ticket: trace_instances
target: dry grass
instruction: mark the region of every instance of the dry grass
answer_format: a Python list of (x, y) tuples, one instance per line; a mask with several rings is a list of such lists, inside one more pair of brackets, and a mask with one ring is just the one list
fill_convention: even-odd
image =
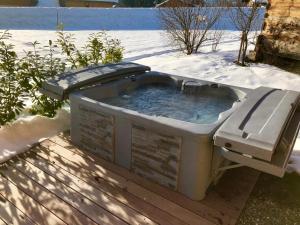
[(279, 178), (269, 175), (265, 174), (261, 174), (257, 183), (241, 215), (239, 220), (238, 225), (250, 225), (254, 224), (265, 225), (295, 225), (300, 224), (300, 176), (294, 173), (292, 174), (286, 174), (284, 178)]

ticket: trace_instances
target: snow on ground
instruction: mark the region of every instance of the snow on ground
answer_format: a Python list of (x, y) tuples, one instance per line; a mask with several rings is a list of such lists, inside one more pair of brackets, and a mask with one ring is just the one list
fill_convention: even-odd
[[(112, 31), (108, 32), (112, 37), (119, 38), (125, 48), (125, 61), (133, 61), (150, 66), (154, 70), (173, 74), (201, 79), (250, 88), (255, 88), (259, 86), (263, 86), (300, 91), (300, 76), (280, 69), (273, 66), (262, 64), (253, 64), (249, 67), (239, 67), (232, 62), (236, 59), (238, 48), (238, 43), (239, 33), (235, 31), (226, 31), (222, 41), (217, 52), (212, 52), (209, 42), (203, 46), (198, 54), (189, 56), (184, 55), (173, 46), (171, 46), (169, 42), (165, 37), (163, 31), (158, 30), (144, 31), (133, 31), (127, 30), (125, 31)], [(12, 41), (19, 53), (23, 53), (23, 49), (29, 49), (28, 42), (32, 42), (36, 40), (43, 44), (47, 43), (49, 39), (55, 40), (56, 36), (55, 31), (19, 30), (11, 31), (13, 37)], [(289, 166), (289, 171), (297, 170), (300, 174), (300, 136), (299, 136), (291, 159), (293, 164)], [(7, 137), (6, 141), (6, 147), (0, 139), (0, 152), (12, 147), (15, 151), (24, 147), (27, 141), (25, 137), (16, 142), (13, 138), (10, 145)], [(93, 33), (93, 31), (70, 31), (75, 34), (77, 44), (82, 45), (87, 38), (89, 33)], [(36, 134), (39, 138), (28, 137), (28, 144), (32, 140), (37, 140), (44, 135), (37, 135), (39, 132), (33, 131), (32, 137)], [(12, 134), (17, 131), (11, 130)]]
[[(211, 52), (211, 45), (208, 43), (200, 49), (200, 53), (189, 56), (183, 54), (170, 44), (164, 35), (163, 31), (158, 30), (156, 31), (111, 31), (107, 33), (114, 38), (119, 38), (125, 48), (125, 61), (134, 61), (151, 66), (152, 70), (154, 70), (190, 77), (195, 77), (201, 79), (250, 88), (254, 88), (262, 85), (272, 87), (300, 91), (300, 76), (280, 69), (276, 67), (264, 64), (253, 64), (249, 67), (242, 67), (238, 66), (233, 63), (237, 55), (239, 33), (235, 31), (226, 31), (222, 42), (219, 46), (218, 52)], [(29, 43), (37, 40), (42, 44), (47, 44), (49, 39), (56, 40), (56, 31), (29, 31), (15, 30), (11, 32), (13, 36), (12, 41), (20, 53), (25, 49), (30, 50)], [(77, 45), (82, 46), (89, 34), (98, 31), (68, 31), (75, 35)]]
[(55, 117), (51, 119), (46, 117), (40, 116), (29, 116), (21, 118), (16, 121), (10, 125), (0, 128), (0, 162), (6, 161), (16, 154), (23, 152), (30, 148), (34, 144), (44, 139), (55, 135), (59, 132), (69, 129), (70, 123), (69, 112), (62, 108)]

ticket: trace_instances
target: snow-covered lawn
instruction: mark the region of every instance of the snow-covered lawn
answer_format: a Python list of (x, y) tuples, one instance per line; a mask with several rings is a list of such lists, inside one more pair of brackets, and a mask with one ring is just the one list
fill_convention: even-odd
[[(263, 86), (300, 91), (300, 75), (290, 73), (273, 66), (262, 64), (253, 64), (249, 67), (242, 67), (238, 66), (233, 63), (237, 54), (239, 33), (235, 31), (226, 31), (223, 39), (217, 52), (212, 52), (209, 42), (202, 47), (199, 54), (188, 56), (184, 55), (168, 42), (163, 34), (163, 31), (133, 31), (127, 30), (125, 31), (114, 31), (108, 32), (112, 37), (119, 38), (125, 48), (125, 61), (133, 61), (150, 66), (154, 70), (190, 77), (250, 88), (254, 88), (259, 86)], [(49, 119), (32, 117), (27, 119), (25, 123), (23, 118), (14, 123), (11, 128), (0, 128), (0, 162), (5, 158), (1, 157), (1, 152), (7, 154), (13, 154), (18, 151), (24, 149), (24, 146), (32, 144), (41, 138), (45, 138), (66, 127), (67, 121), (62, 126), (59, 122), (68, 120), (66, 114), (64, 113), (49, 122)], [(13, 36), (12, 41), (18, 51), (21, 55), (23, 51), (29, 48), (28, 42), (32, 42), (36, 40), (43, 44), (47, 44), (49, 39), (55, 40), (56, 36), (55, 31), (17, 30), (11, 31)], [(293, 166), (288, 170), (293, 170), (297, 169), (300, 174), (300, 138), (299, 136), (292, 157), (292, 162), (298, 163)], [(72, 31), (75, 35), (79, 46), (83, 44), (92, 31)], [(53, 124), (60, 124), (58, 127)], [(24, 132), (26, 129), (31, 132)], [(28, 123), (31, 119), (33, 123)], [(24, 126), (19, 125), (24, 123)]]
[[(210, 44), (206, 44), (200, 50), (199, 54), (188, 56), (183, 54), (172, 46), (166, 38), (163, 31), (129, 31), (112, 31), (107, 33), (111, 36), (120, 39), (125, 49), (125, 61), (133, 61), (150, 66), (154, 70), (185, 76), (214, 81), (227, 84), (240, 86), (244, 87), (253, 88), (263, 85), (278, 88), (296, 90), (300, 90), (300, 75), (287, 72), (276, 67), (264, 64), (253, 64), (249, 67), (242, 67), (238, 66), (233, 63), (237, 56), (239, 32), (233, 31), (226, 31), (222, 42), (219, 46), (218, 52), (212, 52)], [(21, 54), (24, 49), (29, 51), (30, 47), (28, 43), (37, 40), (42, 44), (47, 44), (49, 39), (56, 40), (56, 31), (29, 31), (15, 30), (11, 32), (13, 36), (12, 41)], [(90, 33), (94, 33), (99, 31), (68, 31), (75, 35), (76, 40), (78, 46), (82, 46)]]

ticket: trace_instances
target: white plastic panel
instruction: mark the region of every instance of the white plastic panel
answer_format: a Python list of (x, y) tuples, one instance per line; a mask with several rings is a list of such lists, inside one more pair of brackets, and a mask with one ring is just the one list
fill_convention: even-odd
[(245, 101), (224, 123), (215, 133), (214, 140), (215, 145), (229, 149), (229, 150), (244, 154), (247, 154), (255, 158), (267, 161), (271, 161), (283, 131), (288, 121), (291, 117), (295, 110), (299, 101), (299, 93), (292, 91), (286, 91), (264, 87), (260, 87), (249, 93)]
[(267, 173), (280, 177), (283, 177), (285, 173), (287, 164), (294, 146), (300, 126), (300, 107), (298, 109), (290, 120), (287, 127), (285, 129), (278, 145), (272, 158), (271, 162), (264, 161), (262, 160), (256, 159), (248, 155), (243, 154), (236, 152), (231, 151), (225, 148), (219, 148), (219, 149), (224, 157), (229, 160), (258, 170)]

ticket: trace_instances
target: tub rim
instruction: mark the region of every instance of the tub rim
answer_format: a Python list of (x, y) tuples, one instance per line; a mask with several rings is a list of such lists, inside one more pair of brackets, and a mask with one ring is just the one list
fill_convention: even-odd
[(220, 87), (228, 87), (235, 92), (237, 90), (242, 93), (243, 97), (238, 99), (240, 101), (234, 101), (232, 107), (220, 113), (217, 120), (212, 123), (204, 124), (199, 124), (190, 122), (167, 117), (150, 115), (144, 114), (137, 111), (116, 106), (101, 102), (101, 100), (96, 100), (86, 96), (84, 93), (86, 89), (93, 89), (99, 87), (108, 86), (116, 86), (121, 83), (125, 82), (125, 79), (133, 79), (130, 77), (112, 82), (93, 86), (85, 89), (74, 92), (70, 94), (70, 100), (79, 99), (82, 101), (86, 101), (90, 103), (95, 105), (100, 108), (102, 112), (116, 116), (128, 119), (134, 124), (147, 124), (146, 126), (156, 127), (150, 125), (154, 123), (164, 126), (172, 127), (177, 130), (183, 131), (190, 134), (197, 135), (204, 135), (211, 134), (239, 107), (243, 102), (246, 97), (248, 91), (246, 89), (229, 85), (225, 85), (221, 84), (215, 82), (205, 81), (198, 79), (190, 78), (156, 72), (148, 72), (144, 74), (137, 76), (136, 79), (144, 79), (144, 77), (157, 76), (161, 77), (170, 78), (177, 82), (184, 81), (195, 81), (202, 85), (209, 85), (216, 84)]

